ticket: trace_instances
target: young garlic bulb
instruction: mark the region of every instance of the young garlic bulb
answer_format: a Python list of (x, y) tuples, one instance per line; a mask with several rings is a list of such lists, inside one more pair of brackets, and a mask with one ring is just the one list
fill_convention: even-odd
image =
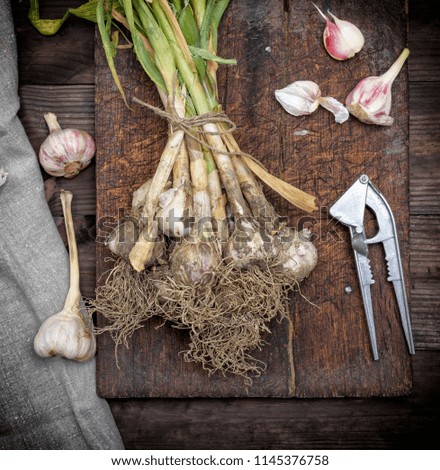
[(47, 319), (41, 326), (34, 340), (34, 350), (40, 357), (60, 356), (81, 362), (87, 361), (95, 355), (96, 349), (96, 341), (89, 323), (82, 315), (80, 310), (79, 267), (77, 250), (71, 210), (72, 192), (62, 191), (60, 196), (64, 214), (69, 248), (70, 268), (70, 285), (63, 310)]
[(71, 178), (75, 176), (82, 170), (88, 166), (95, 152), (95, 144), (92, 138), (87, 132), (75, 129), (61, 129), (55, 114), (48, 113), (43, 116), (49, 128), (50, 133), (40, 147), (39, 156), (40, 163), (47, 173), (53, 176), (63, 176), (67, 178)]
[(212, 277), (212, 273), (221, 261), (220, 256), (216, 247), (213, 243), (206, 242), (199, 240), (193, 240), (189, 241), (185, 239), (175, 247), (171, 257), (171, 268), (174, 278), (183, 283), (189, 285), (201, 283), (202, 284), (209, 282)]
[(254, 222), (243, 218), (235, 221), (235, 230), (231, 235), (224, 249), (224, 254), (226, 259), (233, 262), (238, 268), (245, 268), (250, 265), (259, 263), (260, 261), (268, 259), (274, 255), (274, 239), (269, 233), (263, 232), (262, 228)]
[(159, 198), (159, 209), (156, 214), (156, 220), (158, 221), (161, 232), (166, 235), (172, 237), (181, 237), (188, 236), (191, 230), (190, 223), (190, 219), (192, 214), (191, 201), (191, 195), (183, 183), (177, 188), (171, 188), (161, 194)]
[(317, 264), (318, 258), (317, 250), (311, 240), (311, 233), (307, 228), (299, 232), (292, 228), (286, 227), (281, 230), (277, 237), (279, 242), (279, 252), (277, 258), (285, 272), (291, 275), (299, 282), (308, 276)]

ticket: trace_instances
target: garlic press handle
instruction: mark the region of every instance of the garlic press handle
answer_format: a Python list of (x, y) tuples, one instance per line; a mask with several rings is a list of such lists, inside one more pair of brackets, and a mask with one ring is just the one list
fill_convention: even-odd
[(408, 348), (410, 354), (415, 354), (410, 315), (400, 251), (397, 234), (397, 230), (394, 217), (390, 207), (382, 193), (370, 181), (366, 201), (367, 206), (371, 208), (375, 214), (379, 228), (377, 235), (366, 240), (367, 244), (372, 244), (381, 242), (383, 244), (388, 271), (388, 281), (393, 283), (396, 298), (401, 319), (402, 326), (407, 344)]

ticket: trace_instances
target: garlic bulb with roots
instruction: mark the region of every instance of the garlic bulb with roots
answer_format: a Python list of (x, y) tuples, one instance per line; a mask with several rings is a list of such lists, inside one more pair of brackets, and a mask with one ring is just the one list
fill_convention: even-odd
[(277, 234), (278, 248), (277, 261), (287, 275), (293, 276), (295, 280), (299, 282), (308, 276), (317, 264), (318, 259), (317, 250), (311, 240), (311, 233), (307, 228), (299, 231), (289, 227), (285, 227)]
[(242, 218), (235, 221), (235, 230), (231, 235), (225, 248), (225, 257), (227, 261), (231, 261), (238, 267), (243, 268), (251, 264), (255, 264), (263, 260), (267, 260), (274, 255), (275, 241), (272, 235), (262, 230), (260, 226), (254, 221)]
[(62, 311), (48, 318), (41, 326), (34, 339), (34, 350), (40, 357), (60, 356), (81, 362), (89, 360), (96, 354), (96, 343), (91, 326), (91, 321), (82, 315), (80, 309), (81, 296), (79, 286), (79, 269), (78, 256), (71, 210), (72, 193), (65, 191), (61, 191), (61, 198), (68, 240), (70, 264), (70, 286)]
[(63, 176), (67, 178), (71, 178), (75, 176), (82, 170), (88, 166), (95, 152), (95, 144), (93, 138), (85, 131), (74, 129), (61, 129), (55, 114), (51, 113), (46, 113), (44, 118), (50, 131), (49, 136), (45, 139), (40, 148), (39, 155), (39, 159), (40, 163), (46, 172), (51, 175), (56, 177)]
[(174, 278), (184, 284), (189, 285), (200, 283), (206, 283), (211, 280), (213, 272), (221, 262), (219, 251), (214, 243), (197, 240), (189, 241), (184, 239), (181, 243), (177, 245), (171, 255), (171, 271)]

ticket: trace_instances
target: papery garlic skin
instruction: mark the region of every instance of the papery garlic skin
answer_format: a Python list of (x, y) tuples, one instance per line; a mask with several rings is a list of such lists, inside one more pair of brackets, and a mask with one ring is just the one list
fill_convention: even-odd
[(85, 131), (74, 129), (61, 129), (57, 121), (56, 116), (52, 113), (46, 113), (44, 117), (51, 132), (40, 147), (39, 156), (40, 163), (47, 173), (53, 176), (71, 178), (75, 176), (82, 170), (88, 166), (95, 152), (95, 144), (93, 138)]
[(344, 123), (349, 117), (349, 113), (342, 103), (331, 97), (322, 97), (320, 88), (314, 81), (296, 81), (284, 88), (275, 91), (275, 96), (277, 100), (286, 111), (295, 116), (311, 115), (320, 105), (334, 114), (336, 123)]
[(353, 24), (345, 20), (341, 20), (329, 11), (328, 12), (334, 20), (334, 24), (314, 3), (314, 5), (326, 22), (326, 26), (324, 30), (323, 37), (324, 46), (330, 56), (337, 60), (345, 60), (351, 58), (363, 48), (365, 40), (361, 31)]
[(277, 100), (288, 113), (297, 116), (309, 115), (314, 112), (319, 106), (319, 99), (321, 96), (321, 92), (319, 86), (312, 81), (296, 81), (282, 89), (275, 91), (275, 96)]
[(391, 88), (394, 81), (409, 55), (409, 49), (405, 48), (399, 57), (386, 73), (378, 77), (373, 76), (361, 80), (347, 97), (345, 104), (351, 114), (361, 121), (367, 124), (371, 124), (389, 126), (393, 124), (394, 120), (389, 114), (391, 110), (392, 98)]
[(274, 256), (276, 251), (276, 244), (272, 236), (268, 233), (263, 234), (261, 228), (250, 220), (243, 219), (235, 220), (235, 229), (224, 248), (224, 256), (227, 262), (233, 262), (236, 267), (243, 268), (265, 261)]
[(34, 351), (41, 357), (61, 356), (73, 360), (80, 362), (84, 362), (89, 360), (95, 355), (96, 349), (96, 340), (89, 327), (81, 316), (80, 312), (71, 312), (64, 310), (47, 319), (41, 326), (34, 340)]
[(349, 116), (349, 112), (347, 108), (341, 103), (335, 99), (331, 97), (320, 97), (319, 100), (319, 104), (326, 109), (334, 114), (336, 123), (341, 124), (348, 120)]

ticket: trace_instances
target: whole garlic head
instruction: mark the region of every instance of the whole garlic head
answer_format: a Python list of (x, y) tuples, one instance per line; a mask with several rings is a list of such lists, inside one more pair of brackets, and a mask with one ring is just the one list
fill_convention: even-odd
[(34, 350), (40, 357), (60, 356), (81, 362), (87, 361), (95, 355), (96, 349), (96, 341), (94, 336), (79, 311), (74, 313), (71, 311), (64, 310), (50, 317), (43, 323), (34, 339)]
[(41, 326), (34, 339), (34, 350), (41, 357), (61, 356), (70, 359), (83, 362), (92, 358), (96, 351), (96, 343), (92, 328), (92, 322), (83, 317), (80, 311), (80, 282), (78, 254), (71, 209), (72, 193), (62, 190), (60, 195), (68, 240), (70, 265), (70, 285), (62, 311), (49, 317)]
[(47, 173), (53, 176), (71, 178), (75, 176), (82, 170), (88, 166), (95, 152), (95, 144), (93, 138), (85, 131), (74, 129), (61, 129), (61, 128), (54, 113), (48, 113), (43, 116), (51, 132), (40, 147), (39, 156), (40, 163)]
[(280, 249), (278, 259), (284, 271), (292, 276), (299, 282), (309, 275), (316, 265), (318, 260), (318, 256), (316, 248), (310, 239), (311, 235), (310, 231), (306, 228), (299, 232), (294, 229), (286, 227), (279, 233)]

